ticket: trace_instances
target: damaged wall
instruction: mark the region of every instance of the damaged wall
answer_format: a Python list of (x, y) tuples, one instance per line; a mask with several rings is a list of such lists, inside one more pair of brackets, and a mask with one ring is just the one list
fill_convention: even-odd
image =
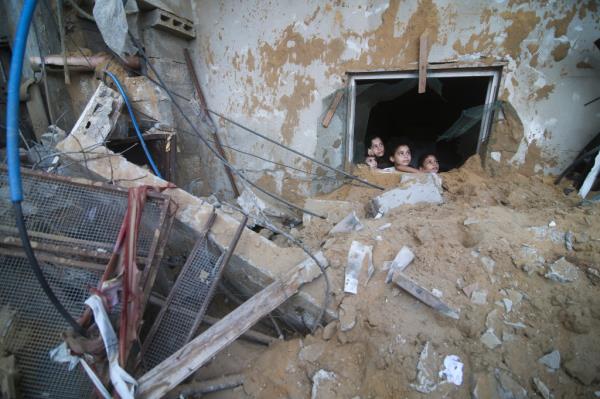
[[(347, 71), (402, 70), (417, 68), (418, 38), (427, 28), (431, 43), (429, 62), (489, 63), (506, 61), (499, 98), (511, 103), (523, 124), (523, 137), (516, 137), (516, 145), (501, 158), (501, 162), (526, 163), (533, 172), (558, 173), (597, 132), (600, 115), (600, 101), (584, 108), (583, 104), (600, 94), (600, 51), (592, 44), (600, 35), (599, 14), (596, 1), (527, 2), (519, 1), (472, 1), (422, 0), (406, 2), (392, 1), (321, 2), (251, 1), (239, 3), (191, 2), (198, 39), (193, 43), (196, 65), (209, 105), (236, 120), (300, 151), (339, 166), (342, 158), (345, 133), (345, 109), (340, 110), (328, 130), (319, 126), (334, 92), (343, 87)], [(233, 161), (265, 188), (283, 193), (291, 199), (310, 194), (312, 177), (233, 152)], [(303, 169), (311, 169), (310, 162), (273, 146), (228, 124), (222, 124), (227, 144)], [(221, 167), (217, 162), (205, 163), (204, 177)]]

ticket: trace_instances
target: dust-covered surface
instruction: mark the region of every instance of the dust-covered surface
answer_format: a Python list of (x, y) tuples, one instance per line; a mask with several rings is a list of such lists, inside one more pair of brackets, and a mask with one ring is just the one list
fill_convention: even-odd
[[(401, 206), (379, 219), (366, 219), (362, 206), (379, 191), (357, 186), (346, 186), (326, 198), (357, 202), (356, 213), (364, 227), (358, 231), (328, 235), (333, 222), (314, 219), (294, 233), (314, 249), (323, 250), (331, 265), (328, 272), (332, 282), (333, 303), (339, 306), (340, 319), (312, 335), (281, 342), (264, 350), (245, 370), (247, 377), (243, 389), (244, 395), (257, 398), (359, 398), (475, 397), (482, 398), (535, 396), (546, 387), (555, 398), (592, 397), (600, 388), (600, 301), (598, 294), (600, 247), (598, 204), (582, 204), (575, 193), (564, 195), (564, 186), (556, 187), (542, 177), (526, 177), (515, 172), (492, 178), (485, 173), (475, 156), (463, 168), (442, 174), (445, 204)], [(459, 321), (443, 316), (396, 287), (385, 283), (384, 261), (392, 261), (402, 246), (408, 246), (416, 257), (404, 271), (407, 276), (437, 296), (460, 314)], [(343, 294), (344, 270), (352, 241), (373, 246), (374, 275), (365, 286), (366, 273), (361, 277), (357, 295)], [(454, 385), (439, 375), (448, 355), (456, 355), (463, 365), (461, 385)], [(389, 188), (399, 184), (399, 174), (382, 175), (359, 169), (358, 174)], [(560, 353), (544, 358), (544, 364), (537, 360), (554, 351)]]

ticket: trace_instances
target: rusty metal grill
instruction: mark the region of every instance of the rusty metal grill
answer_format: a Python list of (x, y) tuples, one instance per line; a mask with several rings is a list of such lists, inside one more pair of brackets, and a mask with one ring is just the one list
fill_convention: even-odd
[[(70, 372), (66, 365), (53, 362), (49, 356), (49, 351), (62, 342), (61, 333), (70, 327), (48, 300), (32, 272), (25, 258), (0, 255), (0, 307), (4, 315), (11, 314), (12, 323), (2, 331), (8, 336), (0, 336), (0, 342), (6, 351), (15, 355), (17, 359), (17, 366), (21, 376), (19, 388), (24, 398), (82, 398), (91, 396), (92, 385), (83, 371), (78, 367)], [(75, 317), (80, 316), (84, 309), (84, 301), (89, 295), (89, 287), (96, 286), (102, 273), (45, 262), (40, 262), (46, 279), (65, 308)]]
[[(22, 204), (26, 225), (32, 241), (49, 244), (74, 246), (93, 251), (112, 252), (127, 206), (128, 194), (126, 190), (108, 189), (103, 186), (77, 184), (60, 178), (29, 173), (23, 175), (23, 190), (25, 199)], [(138, 239), (138, 255), (143, 256), (148, 255), (155, 238), (154, 234), (161, 220), (161, 209), (165, 201), (149, 197), (144, 208)], [(17, 236), (14, 213), (9, 197), (8, 177), (6, 170), (0, 169), (0, 235)]]
[(143, 352), (144, 366), (149, 369), (154, 367), (185, 345), (198, 317), (202, 317), (210, 298), (212, 288), (219, 270), (220, 258), (209, 251), (206, 236), (204, 236), (195, 246), (188, 258), (167, 300), (145, 342)]

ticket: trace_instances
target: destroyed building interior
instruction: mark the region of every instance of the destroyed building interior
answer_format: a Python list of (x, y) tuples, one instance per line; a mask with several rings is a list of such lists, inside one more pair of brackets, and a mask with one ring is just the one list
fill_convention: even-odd
[(0, 398), (379, 398), (567, 399), (600, 397), (600, 3), (596, 0), (358, 0), (354, 1), (226, 0), (0, 0)]

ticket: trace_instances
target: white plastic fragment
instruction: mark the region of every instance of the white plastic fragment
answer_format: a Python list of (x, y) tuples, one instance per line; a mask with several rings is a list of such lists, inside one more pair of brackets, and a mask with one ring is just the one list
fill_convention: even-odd
[(356, 294), (358, 287), (360, 273), (366, 258), (368, 264), (368, 276), (366, 283), (371, 276), (374, 270), (372, 259), (372, 246), (365, 245), (357, 241), (353, 241), (349, 251), (347, 264), (345, 272), (345, 280), (344, 291), (348, 293)]
[(447, 355), (444, 360), (444, 367), (439, 373), (439, 378), (445, 378), (446, 381), (455, 385), (459, 386), (462, 384), (463, 376), (463, 363), (460, 362), (460, 358), (455, 355)]
[(435, 288), (432, 289), (432, 294), (438, 298), (442, 298), (443, 296), (443, 292)]
[(556, 222), (553, 220), (549, 222), (548, 226), (551, 227), (556, 227)]
[(117, 392), (122, 399), (134, 399), (134, 392), (137, 385), (137, 381), (119, 366), (118, 359), (118, 340), (102, 302), (102, 299), (96, 295), (91, 295), (84, 303), (89, 306), (93, 313), (95, 322), (98, 327), (104, 343), (108, 361), (109, 361), (109, 373), (110, 379)]
[(393, 274), (397, 271), (402, 271), (411, 263), (414, 258), (413, 252), (407, 247), (403, 246), (397, 254), (389, 268), (389, 270), (386, 279), (386, 283), (391, 282)]

